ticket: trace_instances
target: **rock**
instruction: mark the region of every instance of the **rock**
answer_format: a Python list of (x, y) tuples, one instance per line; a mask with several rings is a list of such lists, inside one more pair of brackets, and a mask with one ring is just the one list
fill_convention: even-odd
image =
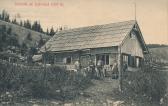
[(113, 104), (113, 101), (109, 99), (105, 100), (107, 101), (107, 105), (110, 106)]
[(80, 91), (80, 95), (83, 95), (85, 93), (81, 92)]
[(79, 105), (79, 102), (74, 103), (77, 105)]
[(165, 102), (163, 100), (165, 99), (161, 98), (160, 100), (160, 104), (163, 104)]
[(11, 93), (7, 92), (6, 91), (6, 95), (9, 95)]
[(73, 106), (73, 103), (65, 103), (64, 106)]
[(136, 106), (132, 101), (131, 106)]
[(109, 106), (105, 103), (103, 103), (103, 106)]
[(114, 103), (113, 101), (113, 106), (121, 106), (122, 103), (123, 105), (124, 101), (115, 101)]
[(58, 93), (62, 92), (60, 90), (56, 90), (57, 94)]
[(31, 106), (40, 106), (38, 104), (34, 104)]
[(27, 102), (34, 104), (32, 103), (34, 103), (36, 102), (31, 100)]
[(58, 105), (60, 103), (58, 102), (52, 101), (51, 103), (55, 105)]

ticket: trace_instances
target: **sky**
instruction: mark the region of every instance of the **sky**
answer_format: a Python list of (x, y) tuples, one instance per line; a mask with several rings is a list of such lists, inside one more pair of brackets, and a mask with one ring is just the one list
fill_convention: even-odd
[[(17, 17), (18, 20), (24, 20), (28, 19), (32, 22), (36, 20), (40, 21), (41, 24), (44, 29), (50, 28), (53, 26), (55, 29), (61, 26), (64, 26), (69, 28), (73, 28), (86, 26), (106, 24), (111, 23), (130, 20), (134, 20), (136, 16), (136, 20), (137, 20), (146, 43), (149, 43), (168, 44), (168, 0), (5, 0), (0, 0), (0, 12), (4, 9), (8, 11), (11, 15), (12, 18)], [(136, 15), (135, 14), (135, 1), (136, 1)]]

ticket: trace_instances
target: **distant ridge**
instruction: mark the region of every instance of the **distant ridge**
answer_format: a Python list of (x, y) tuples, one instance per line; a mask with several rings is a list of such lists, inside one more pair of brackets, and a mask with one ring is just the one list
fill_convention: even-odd
[(149, 48), (153, 48), (164, 47), (168, 47), (168, 45), (164, 44), (147, 44), (147, 45)]

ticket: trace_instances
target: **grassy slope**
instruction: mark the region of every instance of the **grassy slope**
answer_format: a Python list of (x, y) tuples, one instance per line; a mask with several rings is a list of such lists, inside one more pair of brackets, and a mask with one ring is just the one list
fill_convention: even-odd
[(158, 47), (154, 48), (149, 48), (149, 50), (152, 54), (154, 57), (162, 59), (168, 61), (168, 47)]
[[(38, 42), (40, 39), (40, 35), (44, 40), (48, 40), (50, 37), (46, 35), (32, 30), (22, 27), (21, 26), (10, 23), (0, 20), (0, 27), (2, 25), (6, 25), (6, 29), (11, 28), (12, 30), (12, 34), (16, 34), (19, 42), (21, 45), (24, 41), (28, 47), (32, 46), (36, 43), (34, 42)], [(28, 42), (25, 40), (27, 36), (30, 32), (32, 39), (33, 40)]]

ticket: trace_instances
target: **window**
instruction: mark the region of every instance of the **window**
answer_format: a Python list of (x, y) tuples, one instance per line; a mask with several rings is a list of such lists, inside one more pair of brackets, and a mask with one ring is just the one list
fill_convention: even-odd
[(64, 62), (65, 64), (65, 61), (64, 61), (62, 56), (58, 55), (60, 56), (56, 56), (54, 61), (56, 62), (54, 63), (60, 63)]
[(131, 32), (130, 37), (131, 39), (135, 39), (136, 37), (136, 36), (135, 32)]
[(54, 58), (50, 58), (48, 61), (49, 64), (54, 64)]
[(105, 57), (106, 61), (106, 63), (105, 61), (106, 65), (109, 65), (109, 55), (106, 55), (106, 59)]
[(72, 60), (72, 58), (71, 57), (67, 57), (66, 60), (66, 64), (71, 64)]
[(97, 55), (96, 58), (96, 62), (97, 64), (98, 60), (101, 60), (104, 66), (105, 65), (109, 65), (109, 55), (107, 54), (99, 54), (101, 55)]
[(128, 58), (128, 65), (132, 67), (136, 67), (136, 60), (135, 56), (133, 56), (129, 55)]
[(132, 66), (132, 56), (130, 55), (128, 55), (128, 65), (131, 66)]
[(128, 65), (128, 56), (127, 55), (123, 55), (123, 62), (127, 63)]

